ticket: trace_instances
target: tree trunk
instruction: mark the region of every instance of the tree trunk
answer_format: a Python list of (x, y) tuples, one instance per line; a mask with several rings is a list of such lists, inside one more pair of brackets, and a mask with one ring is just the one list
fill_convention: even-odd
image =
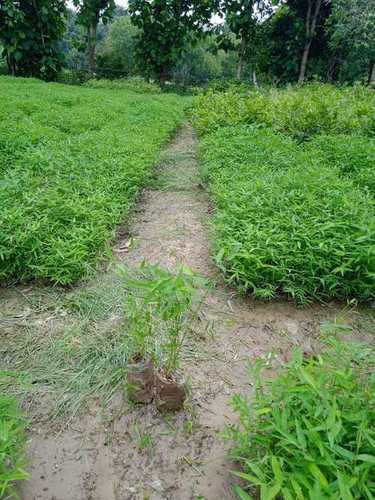
[(375, 61), (372, 61), (370, 67), (369, 82), (368, 82), (370, 87), (374, 87), (375, 89)]
[(88, 29), (88, 45), (87, 50), (89, 70), (92, 74), (94, 74), (96, 69), (96, 52), (97, 30), (97, 24), (92, 24)]
[(6, 58), (8, 69), (9, 74), (13, 76), (16, 76), (16, 69), (15, 60), (13, 56), (7, 53)]
[(312, 40), (308, 40), (304, 47), (304, 48), (301, 62), (299, 75), (298, 82), (300, 84), (304, 82), (306, 73), (307, 64), (309, 56)]
[(301, 61), (298, 82), (300, 84), (304, 82), (306, 74), (306, 70), (312, 43), (314, 37), (316, 32), (316, 26), (320, 11), (322, 0), (315, 0), (315, 8), (313, 12), (313, 0), (308, 0), (308, 7), (306, 15), (305, 30), (305, 43)]
[(238, 80), (241, 80), (243, 72), (245, 60), (245, 50), (246, 46), (245, 39), (241, 34), (241, 40), (238, 57), (239, 55), (239, 57), (236, 76)]
[(254, 70), (253, 69), (252, 75), (253, 83), (256, 88), (259, 88), (259, 85), (257, 79), (256, 71)]

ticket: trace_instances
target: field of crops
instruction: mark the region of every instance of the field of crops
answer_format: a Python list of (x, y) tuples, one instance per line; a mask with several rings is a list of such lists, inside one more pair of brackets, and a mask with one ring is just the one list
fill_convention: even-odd
[(126, 90), (91, 89), (44, 83), (36, 80), (0, 77), (0, 282), (38, 278), (62, 284), (70, 283), (81, 277), (96, 263), (115, 231), (116, 226), (128, 213), (141, 187), (149, 180), (153, 166), (160, 149), (183, 119), (183, 98), (171, 95), (141, 94)]
[(375, 219), (374, 215), (375, 161), (375, 96), (371, 91), (363, 88), (342, 89), (316, 85), (308, 87), (242, 95), (231, 92), (219, 94), (209, 93), (198, 98), (193, 115), (196, 127), (203, 138), (201, 152), (203, 173), (217, 206), (214, 218), (215, 259), (229, 281), (260, 298), (269, 298), (285, 294), (302, 303), (310, 300), (343, 299), (352, 298), (367, 300), (375, 297)]

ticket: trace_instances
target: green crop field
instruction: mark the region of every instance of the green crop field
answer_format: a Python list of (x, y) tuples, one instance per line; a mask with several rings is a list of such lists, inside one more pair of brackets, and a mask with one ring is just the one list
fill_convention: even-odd
[(198, 98), (192, 117), (203, 139), (201, 150), (203, 174), (216, 205), (214, 220), (215, 260), (230, 282), (260, 298), (269, 298), (285, 294), (300, 302), (335, 298), (367, 300), (375, 298), (375, 219), (374, 215), (375, 151), (375, 100), (371, 91), (364, 89), (339, 89), (327, 86), (313, 86), (304, 88), (282, 90), (261, 94), (237, 95), (233, 92), (218, 94), (209, 93)]
[(183, 119), (184, 99), (173, 95), (140, 94), (127, 90), (91, 89), (44, 83), (36, 80), (0, 77), (0, 281), (35, 279), (43, 279), (62, 284), (71, 283), (84, 275), (96, 262), (115, 232), (116, 225), (124, 220), (141, 188), (150, 178), (154, 164), (160, 149)]

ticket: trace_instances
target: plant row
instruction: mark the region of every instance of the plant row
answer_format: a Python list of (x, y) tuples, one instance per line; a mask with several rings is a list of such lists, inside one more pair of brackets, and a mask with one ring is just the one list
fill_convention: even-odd
[(317, 134), (345, 134), (375, 136), (375, 96), (372, 90), (363, 86), (339, 88), (329, 85), (311, 84), (303, 87), (292, 87), (282, 90), (273, 89), (255, 92), (245, 92), (239, 93), (235, 90), (219, 93), (212, 91), (198, 97), (193, 116), (194, 123), (199, 133), (204, 134), (211, 132), (223, 126), (241, 124), (255, 124), (293, 137), (299, 141), (303, 141)]
[(374, 202), (367, 184), (361, 184), (362, 180), (355, 167), (355, 156), (351, 157), (352, 169), (349, 173), (341, 171), (339, 162), (324, 158), (324, 149), (319, 142), (302, 148), (291, 138), (255, 126), (238, 125), (219, 129), (203, 139), (201, 151), (204, 178), (208, 183), (216, 208), (213, 220), (215, 243), (215, 260), (230, 283), (261, 298), (269, 298), (285, 294), (302, 303), (313, 300), (356, 298), (362, 300), (368, 300), (375, 297), (375, 231)]
[(154, 162), (162, 146), (183, 119), (183, 99), (172, 95), (141, 95), (127, 90), (117, 91), (80, 88), (4, 77), (0, 81), (2, 99), (0, 105), (1, 128), (0, 149), (0, 204), (2, 208), (0, 218), (0, 281), (35, 279), (43, 279), (62, 284), (70, 283), (81, 277), (97, 262), (107, 243), (114, 235), (116, 226), (126, 217), (141, 187), (149, 180)]
[(311, 84), (303, 87), (247, 92), (228, 91), (220, 93), (208, 92), (198, 97), (192, 112), (193, 121), (203, 140), (201, 151), (204, 175), (216, 204), (214, 222), (216, 262), (231, 283), (263, 299), (285, 294), (299, 301), (356, 298), (364, 301), (374, 297), (375, 243), (374, 201), (375, 185), (374, 165), (375, 161), (375, 101), (373, 93), (364, 87), (339, 88), (328, 85)]

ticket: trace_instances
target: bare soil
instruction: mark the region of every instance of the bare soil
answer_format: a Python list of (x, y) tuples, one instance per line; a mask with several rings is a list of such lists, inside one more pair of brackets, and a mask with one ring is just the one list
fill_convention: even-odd
[[(60, 426), (35, 418), (31, 424), (29, 452), (31, 478), (23, 485), (21, 496), (24, 500), (142, 500), (233, 499), (231, 465), (228, 455), (228, 446), (221, 434), (226, 425), (237, 421), (229, 402), (235, 393), (250, 394), (251, 389), (247, 369), (249, 361), (271, 351), (284, 363), (294, 345), (300, 345), (309, 352), (315, 346), (320, 324), (325, 320), (335, 318), (341, 307), (335, 304), (300, 308), (288, 302), (256, 302), (238, 295), (224, 285), (212, 262), (208, 222), (210, 210), (208, 195), (200, 184), (196, 154), (196, 141), (191, 127), (185, 126), (164, 152), (154, 186), (144, 192), (128, 232), (122, 231), (115, 245), (116, 258), (130, 266), (138, 266), (143, 260), (164, 266), (171, 270), (184, 263), (217, 284), (208, 294), (202, 313), (202, 319), (213, 322), (213, 332), (197, 339), (184, 355), (183, 370), (189, 381), (190, 395), (184, 411), (174, 414), (159, 413), (153, 405), (130, 406), (118, 392), (104, 411), (98, 401), (94, 401), (85, 412)], [(14, 297), (4, 292), (2, 299), (9, 308)], [(37, 320), (49, 321), (47, 312)], [(39, 405), (48, 405), (48, 399)]]

